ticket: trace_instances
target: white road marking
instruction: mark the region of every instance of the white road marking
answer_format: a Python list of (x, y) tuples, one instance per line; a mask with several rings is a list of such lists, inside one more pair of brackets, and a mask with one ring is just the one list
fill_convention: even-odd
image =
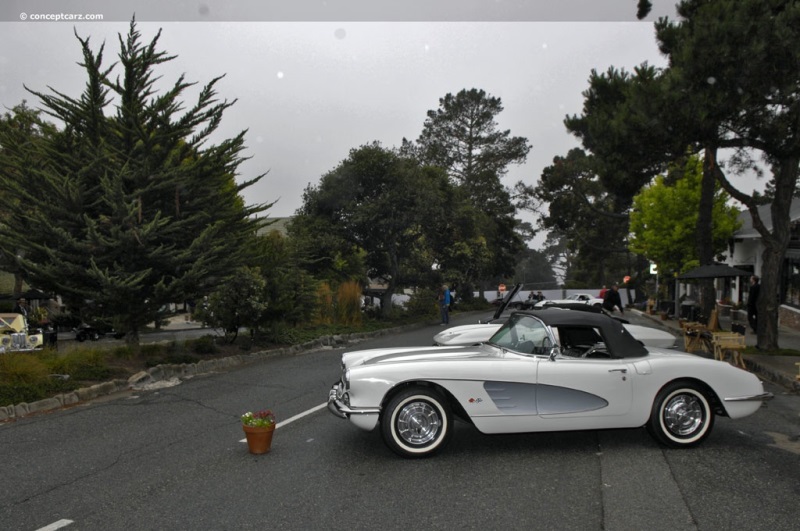
[(39, 531), (54, 531), (70, 525), (75, 522), (67, 519), (63, 519), (36, 530)]
[[(327, 402), (326, 402), (292, 417), (276, 424), (276, 429), (280, 428), (289, 424), (293, 422), (327, 407)], [(238, 441), (242, 443), (246, 442), (246, 438)]]

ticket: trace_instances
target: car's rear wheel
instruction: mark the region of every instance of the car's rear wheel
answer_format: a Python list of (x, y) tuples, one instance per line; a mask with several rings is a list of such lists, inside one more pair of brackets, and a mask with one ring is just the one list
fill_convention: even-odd
[(403, 457), (414, 458), (430, 456), (444, 448), (452, 435), (452, 413), (446, 400), (436, 391), (423, 387), (413, 387), (401, 391), (389, 401), (382, 415), (381, 424), (382, 437), (389, 448)]
[(652, 436), (661, 443), (674, 448), (697, 446), (711, 433), (715, 418), (714, 412), (708, 399), (698, 385), (686, 382), (675, 382), (663, 388), (656, 397), (647, 427)]

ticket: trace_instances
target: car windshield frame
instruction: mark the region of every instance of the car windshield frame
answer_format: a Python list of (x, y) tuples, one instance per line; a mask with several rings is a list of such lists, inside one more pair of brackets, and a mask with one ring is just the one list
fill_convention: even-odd
[(492, 335), (487, 344), (505, 350), (512, 351), (521, 355), (533, 357), (548, 356), (555, 344), (555, 339), (552, 331), (549, 326), (533, 315), (526, 313), (516, 313), (511, 315), (506, 323)]

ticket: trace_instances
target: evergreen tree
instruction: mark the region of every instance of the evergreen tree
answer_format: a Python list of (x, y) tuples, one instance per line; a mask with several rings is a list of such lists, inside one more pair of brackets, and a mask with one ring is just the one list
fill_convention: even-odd
[(215, 87), (218, 77), (203, 87), (194, 106), (185, 111), (182, 96), (191, 85), (181, 77), (164, 93), (157, 93), (155, 68), (175, 58), (157, 49), (160, 33), (148, 44), (143, 43), (134, 20), (127, 35), (119, 38), (121, 76), (111, 78), (116, 66), (103, 66), (104, 45), (95, 54), (87, 39), (79, 37), (87, 81), (84, 92), (77, 99), (51, 89), (50, 95), (30, 90), (39, 98), (45, 112), (64, 126), (53, 134), (20, 142), (4, 134), (0, 141), (5, 151), (2, 169), (3, 180), (20, 200), (13, 208), (10, 222), (0, 228), (0, 243), (6, 256), (22, 248), (14, 258), (34, 285), (60, 294), (68, 304), (80, 308), (90, 303), (97, 313), (115, 318), (115, 324), (127, 332), (127, 341), (137, 343), (139, 329), (154, 320), (161, 305), (208, 292), (244, 260), (250, 240), (261, 223), (255, 215), (271, 205), (246, 206), (239, 192), (260, 180), (261, 176), (237, 185), (235, 178), (242, 158), (244, 132), (214, 145), (207, 144), (231, 102), (218, 102)]
[[(405, 140), (401, 150), (415, 154), (424, 164), (435, 165), (446, 169), (450, 178), (471, 201), (473, 208), (485, 214), (480, 219), (481, 224), (478, 228), (489, 252), (490, 262), (479, 270), (485, 278), (512, 275), (516, 256), (523, 248), (523, 240), (518, 230), (519, 226), (511, 193), (501, 182), (510, 165), (524, 163), (531, 148), (526, 138), (511, 136), (510, 130), (499, 130), (496, 118), (503, 110), (501, 99), (488, 95), (484, 90), (474, 89), (462, 90), (455, 95), (449, 93), (439, 100), (439, 109), (429, 111), (415, 147)], [(474, 282), (480, 278), (468, 278), (466, 282)], [(464, 291), (472, 291), (466, 285)]]
[[(41, 118), (41, 112), (28, 107), (27, 102), (24, 101), (0, 117), (0, 167), (9, 172), (13, 171), (10, 163), (15, 146), (38, 141), (41, 137), (52, 134), (55, 130), (52, 124), (44, 122)], [(14, 222), (25, 234), (29, 233), (36, 228), (26, 224), (27, 217), (16, 214), (23, 211), (29, 212), (33, 206), (25, 202), (8, 186), (4, 185), (0, 189), (0, 201), (5, 206), (0, 211), (0, 227), (5, 227)], [(25, 272), (17, 263), (16, 256), (24, 256), (26, 251), (22, 248), (9, 247), (0, 253), (0, 269), (14, 274), (14, 282), (13, 295), (15, 299), (22, 293)], [(38, 165), (42, 162), (37, 159), (29, 159), (24, 162), (28, 166)], [(28, 187), (36, 186), (36, 183), (29, 183)]]
[(576, 148), (571, 150), (565, 157), (555, 157), (552, 165), (543, 170), (539, 183), (532, 190), (532, 196), (547, 206), (547, 212), (540, 216), (540, 228), (554, 233), (563, 245), (553, 247), (559, 250), (555, 257), (562, 260), (569, 257), (561, 266), (565, 273), (564, 281), (573, 287), (587, 287), (609, 284), (626, 274), (631, 274), (627, 262), (628, 209), (630, 200), (608, 190), (597, 171), (598, 163), (597, 159)]

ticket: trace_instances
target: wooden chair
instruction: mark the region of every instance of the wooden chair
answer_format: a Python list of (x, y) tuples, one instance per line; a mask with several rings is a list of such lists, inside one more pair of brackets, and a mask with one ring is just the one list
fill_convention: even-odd
[(742, 352), (745, 348), (745, 336), (737, 333), (720, 331), (712, 333), (712, 342), (714, 349), (714, 358), (721, 361), (725, 359), (726, 354), (730, 354), (733, 364), (746, 369), (746, 366), (742, 356)]
[(702, 335), (705, 327), (702, 324), (694, 322), (686, 322), (683, 328), (684, 334), (684, 351), (689, 352), (693, 352), (703, 350), (705, 350), (705, 344)]
[(708, 323), (704, 325), (700, 323), (684, 323), (684, 350), (687, 352), (694, 352), (695, 350), (710, 351), (708, 342), (711, 337), (711, 333), (719, 329), (719, 322), (716, 308), (711, 313)]

